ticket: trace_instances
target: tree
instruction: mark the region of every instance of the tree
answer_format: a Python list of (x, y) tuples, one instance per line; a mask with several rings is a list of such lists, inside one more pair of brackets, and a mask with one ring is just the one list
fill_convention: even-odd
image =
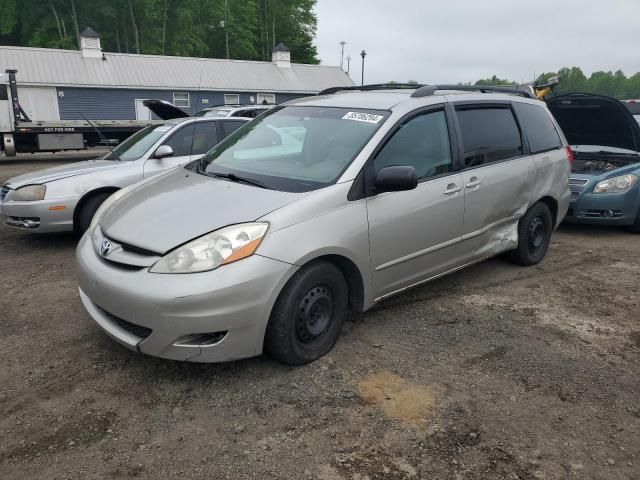
[(291, 49), (292, 61), (302, 63), (319, 63), (313, 42), (316, 30), (315, 0), (91, 0), (0, 0), (0, 44), (61, 48), (78, 48), (78, 33), (88, 25), (100, 33), (103, 50), (117, 52), (257, 60), (270, 60), (272, 48), (281, 41)]

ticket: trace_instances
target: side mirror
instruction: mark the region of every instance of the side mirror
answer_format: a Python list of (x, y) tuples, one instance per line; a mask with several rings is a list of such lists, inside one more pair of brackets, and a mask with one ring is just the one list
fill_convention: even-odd
[(414, 167), (410, 166), (389, 166), (379, 170), (375, 178), (375, 187), (376, 193), (411, 190), (416, 188), (418, 183), (416, 171)]
[(173, 156), (174, 152), (171, 146), (167, 145), (162, 145), (158, 147), (154, 153), (153, 157), (157, 159)]

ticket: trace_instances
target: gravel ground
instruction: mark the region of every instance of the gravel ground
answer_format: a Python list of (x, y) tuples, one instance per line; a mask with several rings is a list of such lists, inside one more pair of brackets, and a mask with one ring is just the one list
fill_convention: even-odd
[[(200, 365), (164, 361), (129, 352), (109, 339), (93, 324), (79, 302), (74, 271), (74, 238), (66, 235), (31, 236), (1, 227), (0, 242), (0, 479), (206, 478), (217, 479), (523, 479), (548, 478), (640, 479), (640, 238), (622, 230), (562, 227), (554, 236), (548, 257), (539, 266), (522, 269), (497, 258), (385, 301), (346, 328), (331, 354), (310, 365), (293, 369), (263, 357), (228, 364)], [(61, 161), (26, 159), (0, 162), (0, 180)]]

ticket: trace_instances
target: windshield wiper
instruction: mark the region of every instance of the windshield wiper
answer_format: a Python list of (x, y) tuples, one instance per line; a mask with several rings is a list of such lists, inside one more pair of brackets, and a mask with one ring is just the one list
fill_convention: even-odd
[(208, 175), (229, 180), (235, 182), (240, 183), (244, 183), (252, 185), (260, 188), (269, 189), (263, 182), (256, 180), (244, 177), (242, 177), (232, 173), (228, 173), (208, 172)]

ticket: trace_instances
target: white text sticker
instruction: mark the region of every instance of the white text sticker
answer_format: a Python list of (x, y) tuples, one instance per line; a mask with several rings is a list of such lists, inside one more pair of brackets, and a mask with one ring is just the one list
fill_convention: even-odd
[(342, 119), (359, 121), (364, 122), (376, 124), (385, 117), (378, 115), (359, 112), (349, 112), (343, 116)]

